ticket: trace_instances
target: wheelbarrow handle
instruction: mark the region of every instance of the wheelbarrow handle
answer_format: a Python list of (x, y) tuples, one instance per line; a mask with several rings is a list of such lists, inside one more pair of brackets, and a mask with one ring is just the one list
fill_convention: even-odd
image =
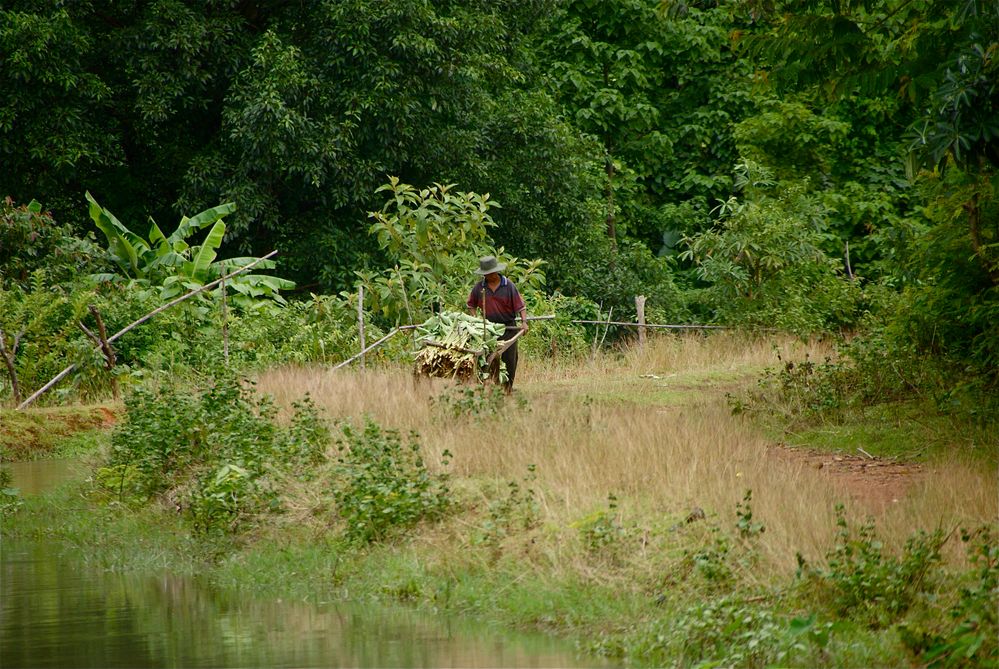
[(487, 358), (487, 364), (491, 364), (508, 349), (524, 334), (525, 330), (521, 329), (519, 332), (509, 339), (503, 341), (499, 347)]

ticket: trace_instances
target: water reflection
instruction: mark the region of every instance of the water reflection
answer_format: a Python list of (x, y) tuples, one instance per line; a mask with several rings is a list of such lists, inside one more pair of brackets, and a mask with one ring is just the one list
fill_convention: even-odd
[[(67, 560), (42, 543), (4, 540), (0, 547), (0, 667), (339, 667), (544, 667), (599, 666), (550, 639), (538, 636), (502, 635), (456, 621), (423, 616), (407, 610), (354, 605), (323, 607), (299, 603), (261, 601), (230, 592), (219, 592), (189, 578), (109, 573), (91, 570)], [(27, 491), (29, 487), (20, 476), (15, 482)]]
[(84, 478), (87, 474), (85, 465), (76, 460), (56, 459), (9, 462), (2, 463), (2, 467), (10, 472), (13, 478), (13, 485), (19, 489), (22, 495), (33, 495), (72, 480)]

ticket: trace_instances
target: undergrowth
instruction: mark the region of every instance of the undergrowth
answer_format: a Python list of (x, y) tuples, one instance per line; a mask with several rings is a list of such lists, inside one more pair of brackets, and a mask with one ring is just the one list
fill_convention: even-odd
[(733, 413), (746, 413), (762, 418), (765, 423), (791, 437), (793, 442), (826, 447), (819, 428), (833, 428), (835, 447), (857, 445), (880, 455), (922, 458), (952, 450), (954, 445), (996, 462), (999, 458), (999, 393), (981, 376), (968, 377), (945, 362), (892, 348), (875, 335), (841, 344), (838, 356), (815, 361), (806, 354), (803, 359), (789, 361), (776, 352), (779, 366), (766, 368), (753, 391), (727, 397)]

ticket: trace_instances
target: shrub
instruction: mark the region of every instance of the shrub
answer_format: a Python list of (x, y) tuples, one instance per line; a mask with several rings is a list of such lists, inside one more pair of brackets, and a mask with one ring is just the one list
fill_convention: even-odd
[(216, 470), (209, 470), (198, 477), (189, 498), (189, 513), (195, 530), (203, 533), (235, 531), (242, 517), (260, 507), (263, 498), (257, 479), (248, 470), (233, 464), (224, 464)]
[[(114, 469), (119, 478), (114, 487), (119, 498), (129, 498), (142, 501), (168, 488), (196, 462), (200, 460), (206, 447), (206, 434), (199, 424), (200, 402), (170, 384), (155, 391), (140, 386), (125, 399), (125, 418), (115, 428), (112, 434), (111, 454), (107, 466)], [(109, 476), (106, 484), (112, 483)]]
[(546, 356), (558, 359), (574, 359), (588, 354), (590, 349), (588, 332), (593, 332), (584, 325), (571, 323), (572, 320), (599, 320), (600, 313), (598, 305), (584, 298), (568, 297), (558, 293), (548, 296), (536, 292), (526, 297), (529, 316), (555, 315), (554, 319), (531, 321), (529, 334), (522, 338), (518, 344), (522, 352), (530, 358)]
[[(404, 443), (397, 431), (384, 429), (368, 419), (361, 431), (348, 424), (341, 427), (342, 436), (338, 442), (339, 457), (333, 484), (333, 492), (340, 517), (345, 521), (347, 536), (365, 543), (382, 539), (394, 529), (409, 527), (422, 520), (440, 517), (452, 503), (446, 474), (432, 475), (424, 463), (416, 433), (411, 434), (408, 443)], [(445, 464), (450, 461), (450, 452), (443, 453)]]
[(770, 610), (750, 604), (735, 596), (724, 596), (694, 605), (656, 621), (636, 634), (632, 653), (644, 663), (656, 666), (723, 666), (756, 667), (788, 664), (791, 658), (807, 649), (801, 636), (794, 633), (794, 627)]
[(330, 433), (308, 397), (294, 405), (295, 411), (289, 427), (278, 425), (270, 399), (258, 397), (251, 384), (225, 373), (198, 393), (168, 383), (155, 390), (139, 386), (126, 400), (126, 417), (113, 431), (110, 458), (97, 477), (100, 484), (117, 498), (141, 504), (159, 495), (167, 497), (190, 517), (196, 531), (235, 532), (247, 516), (265, 509), (277, 500), (268, 483), (271, 472), (303, 468), (321, 460)]
[[(752, 491), (747, 489), (742, 499), (736, 506), (735, 536), (714, 523), (708, 529), (709, 541), (698, 547), (685, 549), (677, 572), (666, 579), (664, 586), (675, 586), (681, 578), (685, 580), (688, 574), (694, 573), (701, 577), (705, 588), (713, 592), (727, 591), (735, 585), (739, 576), (749, 573), (758, 561), (758, 554), (755, 541), (766, 530), (762, 523), (753, 521), (753, 514), (751, 506)], [(690, 523), (705, 517), (703, 511), (698, 509), (689, 516), (684, 523)], [(677, 524), (672, 529), (678, 529), (681, 525)]]
[(6, 197), (0, 201), (0, 284), (7, 287), (18, 285), (24, 288), (29, 286), (32, 274), (39, 270), (44, 270), (53, 285), (65, 286), (76, 281), (77, 277), (95, 269), (103, 256), (91, 238), (79, 239), (72, 235), (71, 227), (58, 225), (49, 213), (42, 210), (40, 203), (33, 201), (27, 205), (15, 206), (11, 197)]
[(927, 591), (934, 575), (932, 570), (940, 563), (940, 550), (946, 538), (941, 530), (930, 533), (921, 530), (909, 538), (900, 557), (887, 555), (876, 533), (873, 520), (868, 519), (855, 534), (846, 521), (844, 508), (840, 504), (837, 508), (837, 525), (839, 529), (836, 545), (826, 556), (826, 566), (822, 568), (810, 568), (799, 554), (799, 572), (824, 595), (821, 599), (830, 602), (835, 615), (863, 623), (873, 628), (884, 627), (897, 621), (909, 610), (919, 594)]
[(967, 549), (973, 568), (966, 577), (967, 583), (960, 589), (959, 599), (950, 609), (946, 618), (938, 620), (927, 630), (915, 625), (903, 625), (900, 629), (902, 640), (915, 655), (918, 662), (930, 667), (999, 667), (999, 616), (996, 604), (999, 593), (999, 546), (991, 529), (983, 527), (973, 532), (962, 531), (962, 541), (967, 544)]

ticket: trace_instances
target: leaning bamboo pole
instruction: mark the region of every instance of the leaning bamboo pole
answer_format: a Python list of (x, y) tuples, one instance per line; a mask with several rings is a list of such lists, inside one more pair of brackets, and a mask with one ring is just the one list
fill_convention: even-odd
[[(200, 293), (215, 287), (227, 279), (247, 271), (259, 263), (272, 257), (277, 254), (276, 250), (264, 256), (216, 280), (189, 292), (153, 310), (106, 339), (108, 344), (115, 341), (125, 334), (154, 316)], [(64, 369), (56, 376), (15, 408), (19, 411), (24, 409), (73, 371), (77, 367), (75, 362)]]

